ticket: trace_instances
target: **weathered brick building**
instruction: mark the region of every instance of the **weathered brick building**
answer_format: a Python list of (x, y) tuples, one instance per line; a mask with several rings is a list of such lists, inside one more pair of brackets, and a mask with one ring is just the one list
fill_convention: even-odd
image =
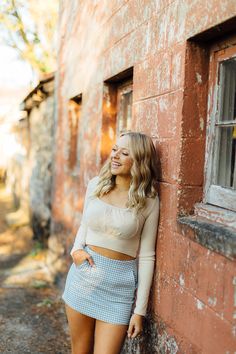
[(54, 138), (54, 74), (43, 74), (38, 84), (25, 98), (21, 104), (21, 108), (25, 113), (25, 119), (23, 120), (28, 131), (27, 163), (22, 167), (29, 176), (28, 184), (30, 217), (34, 238), (45, 243), (50, 233), (51, 207), (52, 166)]
[(57, 124), (52, 208), (53, 212), (52, 233), (60, 235), (68, 252), (80, 221), (84, 192), (89, 179), (97, 174), (118, 132), (127, 129), (145, 132), (151, 135), (156, 145), (160, 161), (159, 189), (161, 205), (158, 235), (156, 268), (145, 332), (139, 344), (125, 344), (124, 353), (203, 353), (208, 354), (231, 353), (235, 351), (236, 330), (234, 297), (236, 290), (235, 258), (236, 250), (236, 169), (235, 164), (236, 118), (236, 0), (184, 0), (118, 0), (88, 1), (63, 0), (60, 9), (57, 87), (56, 96)]
[[(54, 139), (54, 76), (52, 72), (49, 74), (44, 74), (35, 88), (29, 92), (20, 105), (19, 110), (15, 115), (19, 118), (12, 127), (11, 132), (17, 144), (18, 148), (8, 163), (7, 170), (7, 185), (13, 195), (17, 210), (7, 215), (7, 220), (9, 224), (17, 226), (24, 224), (30, 223), (33, 230), (34, 238), (47, 244), (47, 239), (50, 233), (51, 207), (52, 167)], [(10, 134), (8, 138), (11, 143)]]

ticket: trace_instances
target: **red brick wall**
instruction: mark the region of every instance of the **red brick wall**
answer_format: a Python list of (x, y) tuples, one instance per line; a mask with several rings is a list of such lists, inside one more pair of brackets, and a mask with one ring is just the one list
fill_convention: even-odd
[[(53, 223), (72, 231), (67, 245), (71, 243), (79, 223), (85, 188), (89, 179), (100, 170), (102, 123), (103, 81), (133, 66), (133, 118), (132, 129), (145, 132), (153, 136), (160, 158), (160, 197), (161, 205), (157, 247), (157, 258), (155, 278), (151, 299), (151, 315), (173, 339), (179, 353), (233, 353), (236, 333), (233, 319), (233, 262), (224, 257), (201, 246), (182, 233), (177, 224), (177, 216), (194, 212), (194, 203), (202, 200), (204, 176), (208, 66), (207, 43), (203, 49), (193, 44), (187, 44), (187, 40), (227, 20), (236, 15), (236, 4), (234, 0), (163, 1), (149, 0), (119, 0), (89, 1), (63, 0), (60, 9), (57, 90), (57, 134), (55, 150), (55, 169), (53, 199)], [(67, 107), (69, 98), (83, 94), (80, 122), (80, 168), (71, 172), (68, 168), (68, 116)], [(200, 75), (201, 80), (197, 80), (196, 72)]]

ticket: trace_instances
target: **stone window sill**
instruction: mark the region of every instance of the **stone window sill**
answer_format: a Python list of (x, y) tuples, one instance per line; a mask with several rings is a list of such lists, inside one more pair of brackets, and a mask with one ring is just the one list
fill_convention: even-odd
[(230, 210), (225, 208), (209, 204), (203, 203), (196, 203), (194, 206), (194, 215), (196, 215), (200, 217), (206, 218), (211, 221), (214, 221), (234, 229), (236, 233), (236, 212)]
[(192, 215), (190, 216), (181, 216), (177, 218), (180, 233), (184, 236), (188, 237), (194, 241), (209, 249), (218, 253), (232, 260), (236, 260), (236, 230), (233, 228), (210, 219), (199, 215)]

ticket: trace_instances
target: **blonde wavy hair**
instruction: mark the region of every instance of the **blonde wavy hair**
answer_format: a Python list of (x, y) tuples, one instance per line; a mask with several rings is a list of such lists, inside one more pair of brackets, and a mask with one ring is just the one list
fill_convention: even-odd
[[(157, 154), (152, 139), (144, 133), (128, 131), (119, 135), (121, 136), (128, 136), (131, 156), (133, 159), (133, 164), (131, 168), (131, 181), (128, 196), (127, 208), (132, 208), (137, 212), (146, 206), (146, 197), (154, 198), (158, 195), (157, 188), (158, 169), (157, 164)], [(96, 188), (93, 196), (100, 197), (111, 191), (115, 186), (115, 182), (116, 176), (111, 174), (111, 158), (109, 156), (99, 173), (99, 180)]]

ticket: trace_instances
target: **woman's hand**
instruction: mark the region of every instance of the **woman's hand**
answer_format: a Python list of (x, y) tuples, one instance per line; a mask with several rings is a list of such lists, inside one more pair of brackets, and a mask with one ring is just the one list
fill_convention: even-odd
[(143, 326), (143, 315), (133, 314), (130, 320), (129, 327), (127, 332), (128, 334), (128, 338), (134, 338), (139, 334), (142, 332)]
[(81, 265), (86, 259), (89, 262), (90, 266), (94, 266), (95, 265), (93, 259), (90, 254), (83, 250), (84, 249), (78, 249), (80, 250), (75, 250), (72, 254), (72, 258), (75, 265), (77, 266)]

